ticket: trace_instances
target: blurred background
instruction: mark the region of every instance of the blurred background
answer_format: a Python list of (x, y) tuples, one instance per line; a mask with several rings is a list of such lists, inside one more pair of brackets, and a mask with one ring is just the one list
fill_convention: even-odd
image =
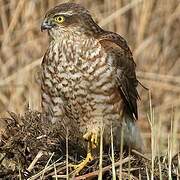
[[(139, 102), (139, 125), (148, 148), (151, 142), (149, 138), (154, 138), (154, 147), (156, 152), (166, 152), (168, 147), (171, 145), (174, 153), (179, 150), (180, 132), (180, 0), (85, 0), (70, 1), (83, 4), (92, 14), (95, 20), (104, 28), (108, 30), (117, 32), (126, 39), (133, 53), (135, 61), (137, 65), (137, 76), (141, 83), (150, 90), (148, 91), (140, 86), (138, 87), (141, 98)], [(47, 48), (48, 40), (47, 33), (40, 33), (40, 25), (46, 11), (50, 8), (60, 3), (67, 2), (62, 0), (0, 0), (0, 115), (4, 117), (8, 110), (18, 113), (22, 113), (28, 108), (35, 110), (40, 110), (40, 86), (38, 74), (42, 57)]]

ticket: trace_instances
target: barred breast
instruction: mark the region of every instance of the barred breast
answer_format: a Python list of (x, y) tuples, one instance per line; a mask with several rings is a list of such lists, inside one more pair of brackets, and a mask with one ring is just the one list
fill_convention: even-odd
[(51, 41), (50, 45), (44, 57), (42, 65), (42, 103), (43, 111), (46, 112), (53, 122), (57, 121), (61, 121), (64, 126), (72, 127), (70, 129), (74, 134), (74, 129), (84, 134), (90, 129), (98, 130), (103, 123), (106, 127), (107, 137), (110, 137), (110, 130), (111, 125), (115, 131), (121, 126), (121, 121), (123, 105), (122, 99), (121, 99), (114, 76), (116, 70), (112, 65), (111, 58), (107, 58), (107, 56), (98, 40), (84, 36), (70, 36), (70, 38), (62, 41)]

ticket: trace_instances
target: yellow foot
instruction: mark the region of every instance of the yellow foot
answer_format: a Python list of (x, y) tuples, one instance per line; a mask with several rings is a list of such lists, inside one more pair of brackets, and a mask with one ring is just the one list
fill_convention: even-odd
[(90, 132), (86, 133), (83, 137), (85, 139), (91, 142), (92, 149), (95, 149), (97, 147), (98, 141), (98, 134), (95, 132)]
[(75, 170), (75, 173), (78, 174), (79, 174), (80, 171), (90, 162), (94, 159), (91, 154), (92, 153), (88, 153), (87, 156), (80, 164), (76, 165), (72, 165), (72, 166)]

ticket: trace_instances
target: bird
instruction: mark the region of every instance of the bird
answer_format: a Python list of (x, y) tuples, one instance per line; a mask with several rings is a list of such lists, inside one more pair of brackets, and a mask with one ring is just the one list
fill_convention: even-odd
[(47, 11), (41, 25), (41, 31), (48, 31), (49, 39), (49, 44), (42, 61), (41, 67), (42, 75), (41, 86), (42, 110), (52, 123), (60, 122), (61, 126), (68, 129), (69, 134), (78, 139), (87, 146), (87, 157), (76, 167), (80, 172), (94, 157), (93, 151), (97, 150), (100, 145), (100, 138), (102, 134), (104, 147), (109, 147), (111, 143), (111, 130), (112, 132), (114, 141), (114, 147), (119, 149), (121, 141), (125, 147), (143, 152), (143, 141), (137, 123), (138, 115), (137, 102), (140, 97), (137, 90), (138, 82), (136, 75), (136, 65), (134, 61), (132, 53), (125, 39), (116, 33), (105, 30), (96, 23), (87, 9), (80, 4), (72, 3), (64, 3), (58, 5)]

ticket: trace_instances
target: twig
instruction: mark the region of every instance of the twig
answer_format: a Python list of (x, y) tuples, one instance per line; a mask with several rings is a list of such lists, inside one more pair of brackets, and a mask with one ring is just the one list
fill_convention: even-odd
[(33, 69), (37, 66), (40, 65), (41, 59), (43, 58), (40, 58), (36, 60), (22, 68), (15, 73), (9, 76), (4, 79), (0, 79), (0, 86), (2, 86), (6, 85), (17, 78), (18, 74), (24, 74), (24, 73)]
[(146, 85), (146, 84), (150, 84), (151, 87), (147, 87), (150, 89), (155, 88), (159, 88), (161, 89), (170, 91), (174, 93), (179, 93), (180, 91), (180, 86), (177, 85), (179, 84), (172, 84), (168, 82), (163, 82), (155, 80), (145, 79), (141, 78), (142, 77), (136, 76), (140, 79), (141, 79), (141, 82)]
[(100, 139), (100, 156), (99, 167), (98, 176), (98, 180), (102, 180), (103, 168), (102, 168), (103, 154), (103, 135), (104, 127), (101, 126)]
[(42, 157), (43, 153), (43, 151), (39, 151), (37, 155), (36, 156), (27, 169), (30, 173), (31, 172), (38, 160)]
[(26, 0), (20, 0), (14, 13), (14, 15), (8, 28), (5, 35), (4, 34), (4, 39), (2, 43), (2, 47), (7, 43), (9, 39), (9, 35), (14, 29), (18, 21), (18, 19), (23, 8), (25, 1)]
[(69, 132), (67, 127), (66, 141), (66, 179), (68, 180), (69, 178), (68, 179), (69, 174), (68, 167), (68, 159), (69, 149), (68, 144), (68, 140)]
[(156, 80), (156, 81), (167, 82), (171, 83), (180, 84), (180, 78), (179, 76), (175, 76), (166, 74), (162, 75), (164, 74), (160, 74), (149, 72), (144, 72), (138, 71), (137, 74), (137, 76), (143, 79)]
[(48, 166), (51, 160), (54, 155), (54, 152), (53, 152), (45, 166), (44, 170), (43, 168), (43, 172), (41, 178), (42, 180), (46, 171), (46, 169)]
[(116, 180), (116, 173), (114, 163), (115, 163), (114, 154), (114, 147), (113, 138), (112, 125), (111, 128), (111, 157), (112, 161), (111, 159), (112, 163), (112, 172), (113, 180)]
[[(50, 165), (46, 167), (46, 172), (50, 171), (50, 170), (54, 169), (54, 164), (56, 164), (57, 167), (58, 165), (56, 163), (62, 159), (62, 157), (60, 158), (56, 161)], [(44, 173), (44, 169), (38, 173), (34, 175), (27, 179), (30, 180), (34, 180), (38, 178)], [(66, 164), (63, 162), (58, 164), (61, 165), (64, 164), (62, 165)]]
[[(81, 176), (75, 177), (74, 180), (78, 180), (90, 178), (91, 177), (92, 178), (98, 176), (99, 172), (99, 170), (92, 172)], [(130, 160), (134, 160), (134, 158), (130, 157), (131, 158), (128, 157), (124, 159), (120, 162), (121, 161), (119, 161), (115, 163), (114, 164), (115, 167), (117, 167), (121, 164), (123, 164), (129, 161)], [(102, 167), (102, 172), (104, 175), (105, 172), (110, 170), (111, 168), (112, 170), (112, 165), (108, 165), (110, 166), (107, 166), (103, 168)]]
[(146, 160), (151, 161), (151, 159), (150, 159), (141, 153), (133, 149), (131, 151), (137, 155), (145, 159)]
[[(62, 172), (61, 171), (66, 169), (66, 166), (61, 167), (63, 166), (60, 167), (56, 169), (56, 173), (58, 174), (58, 172)], [(47, 173), (46, 177), (50, 176), (54, 176), (55, 174), (55, 172), (52, 172), (48, 174)], [(65, 166), (66, 162), (66, 161), (64, 161), (63, 163)], [(64, 176), (68, 177), (65, 175), (64, 175)], [(56, 166), (57, 168), (57, 165)], [(57, 176), (58, 176), (58, 175), (57, 174)]]
[(119, 9), (113, 13), (109, 16), (103, 19), (99, 24), (102, 26), (104, 26), (110, 22), (112, 22), (112, 20), (118, 17), (126, 12), (137, 5), (139, 3), (143, 1), (141, 0), (136, 0), (134, 1), (133, 1), (122, 8)]

